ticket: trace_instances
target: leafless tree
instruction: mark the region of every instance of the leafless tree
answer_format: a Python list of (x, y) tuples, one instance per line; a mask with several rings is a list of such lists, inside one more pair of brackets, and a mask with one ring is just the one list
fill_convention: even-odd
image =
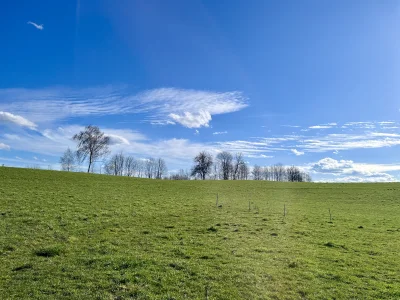
[(253, 168), (252, 173), (254, 181), (255, 180), (262, 180), (262, 168), (258, 165), (254, 165)]
[(137, 170), (136, 171), (137, 177), (141, 178), (143, 177), (145, 173), (144, 168), (145, 170), (145, 161), (141, 159), (137, 160), (137, 168), (136, 166)]
[(271, 173), (271, 179), (275, 181), (287, 181), (286, 170), (286, 168), (281, 164), (279, 163), (274, 165), (270, 167)]
[(109, 153), (108, 147), (110, 143), (110, 138), (104, 135), (97, 126), (88, 125), (90, 126), (86, 126), (84, 130), (73, 136), (73, 140), (74, 140), (78, 143), (77, 147), (77, 151), (79, 156), (82, 161), (88, 158), (88, 167), (87, 172), (89, 173), (91, 169), (92, 163), (99, 158)]
[(232, 172), (232, 161), (233, 159), (232, 154), (226, 151), (224, 151), (217, 154), (216, 159), (221, 171), (223, 180), (229, 180), (230, 176), (230, 175)]
[(64, 153), (62, 157), (60, 158), (61, 170), (66, 171), (74, 171), (76, 167), (76, 155), (69, 147)]
[(245, 164), (242, 153), (236, 153), (233, 164), (232, 169), (232, 179), (234, 180), (239, 179), (239, 175), (240, 167), (244, 164)]
[(155, 177), (155, 169), (156, 162), (154, 158), (150, 157), (151, 158), (147, 158), (144, 163), (144, 167), (145, 177), (150, 179)]
[(192, 170), (191, 176), (195, 176), (199, 175), (202, 180), (206, 180), (206, 175), (210, 173), (211, 168), (213, 164), (213, 160), (212, 155), (204, 151), (202, 151), (194, 158), (194, 162), (195, 164)]
[(125, 156), (121, 153), (117, 153), (119, 154), (114, 154), (106, 164), (105, 167), (105, 172), (110, 175), (121, 176), (122, 176), (124, 172), (125, 160)]
[(161, 179), (166, 175), (167, 171), (167, 167), (165, 162), (164, 159), (160, 158), (158, 158), (155, 162), (155, 178), (157, 179)]
[(305, 172), (302, 172), (303, 181), (306, 182), (312, 182), (312, 179), (310, 174)]
[(137, 161), (134, 157), (130, 156), (127, 156), (125, 159), (125, 175), (129, 177), (131, 177), (135, 175), (135, 171), (137, 170)]
[(218, 163), (217, 165), (216, 163), (212, 165), (211, 170), (209, 174), (209, 176), (212, 180), (216, 180), (220, 179), (220, 169), (218, 165)]
[(244, 163), (240, 165), (238, 175), (238, 179), (243, 180), (247, 180), (249, 175), (249, 168), (247, 164), (245, 163)]

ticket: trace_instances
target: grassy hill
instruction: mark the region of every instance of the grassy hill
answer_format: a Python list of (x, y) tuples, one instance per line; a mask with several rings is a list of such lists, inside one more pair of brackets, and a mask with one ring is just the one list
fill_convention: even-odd
[[(258, 181), (164, 181), (116, 177), (100, 175), (9, 168), (1, 167), (0, 172), (0, 299), (271, 299), (400, 299), (400, 184), (342, 184), (278, 183)], [(219, 197), (218, 208), (215, 201), (218, 192)], [(333, 215), (331, 223), (328, 208)]]

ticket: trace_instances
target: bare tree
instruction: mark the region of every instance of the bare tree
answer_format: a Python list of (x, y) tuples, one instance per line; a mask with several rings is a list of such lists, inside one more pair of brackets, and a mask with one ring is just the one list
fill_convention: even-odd
[(151, 158), (146, 159), (144, 163), (144, 167), (145, 177), (149, 178), (150, 179), (155, 177), (155, 166), (156, 162), (154, 158), (150, 157)]
[(110, 138), (100, 131), (99, 127), (90, 125), (86, 126), (84, 130), (73, 136), (73, 140), (74, 140), (78, 143), (77, 147), (77, 151), (81, 161), (85, 160), (87, 157), (89, 163), (87, 172), (89, 173), (91, 169), (92, 163), (97, 159), (109, 153), (108, 147), (110, 143)]
[(145, 172), (144, 173), (145, 165), (145, 161), (144, 161), (140, 159), (140, 160), (137, 161), (137, 172), (136, 170), (137, 177), (141, 178), (143, 177)]
[(213, 164), (213, 166), (212, 167), (209, 175), (212, 180), (216, 180), (220, 179), (220, 169), (218, 165), (219, 164)]
[(263, 169), (263, 174), (264, 180), (268, 180), (268, 181), (272, 180), (272, 175), (271, 168), (267, 166), (266, 165)]
[(158, 158), (155, 162), (155, 178), (157, 179), (161, 179), (166, 175), (167, 171), (167, 167), (165, 162), (164, 159), (160, 158)]
[(121, 153), (117, 153), (119, 154), (114, 154), (106, 164), (105, 167), (105, 172), (110, 175), (121, 176), (122, 176), (124, 172), (125, 162), (125, 158), (123, 154)]
[(75, 170), (76, 165), (76, 154), (69, 148), (68, 148), (60, 159), (61, 169), (64, 171), (71, 171)]
[(226, 151), (224, 151), (217, 154), (216, 159), (221, 171), (223, 180), (229, 180), (231, 172), (232, 172), (232, 161), (233, 159), (232, 154)]
[(245, 164), (242, 153), (236, 153), (233, 164), (232, 171), (232, 179), (234, 180), (239, 179), (239, 172), (242, 165)]
[(125, 159), (125, 175), (129, 177), (134, 176), (135, 172), (137, 169), (137, 161), (134, 157), (130, 156), (127, 156)]
[(247, 164), (245, 163), (244, 163), (240, 165), (239, 169), (238, 178), (241, 180), (247, 180), (248, 178), (249, 172), (249, 168)]
[(205, 180), (207, 174), (209, 174), (212, 166), (213, 164), (213, 160), (212, 155), (204, 151), (202, 151), (194, 158), (194, 162), (195, 164), (192, 170), (191, 175), (194, 176), (199, 175), (202, 180)]
[(254, 181), (255, 180), (262, 180), (262, 168), (260, 166), (256, 165), (254, 165), (253, 168), (252, 173)]
[(310, 174), (305, 172), (302, 172), (303, 181), (306, 182), (312, 182), (312, 179)]

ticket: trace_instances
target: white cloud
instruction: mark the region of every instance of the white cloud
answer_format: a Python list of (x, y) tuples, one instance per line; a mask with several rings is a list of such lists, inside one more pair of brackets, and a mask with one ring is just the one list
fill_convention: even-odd
[(37, 160), (39, 159), (35, 156), (33, 156), (34, 161), (35, 160)]
[(211, 120), (211, 114), (207, 111), (200, 111), (199, 113), (195, 113), (185, 112), (181, 115), (180, 115), (173, 113), (169, 114), (168, 116), (176, 122), (179, 123), (184, 126), (190, 128), (199, 128), (203, 126), (205, 127), (209, 127), (209, 123)]
[(40, 25), (30, 21), (26, 23), (34, 26), (34, 27), (40, 30), (43, 30), (44, 28), (43, 24), (40, 24)]
[(124, 137), (116, 135), (110, 134), (106, 134), (110, 139), (110, 143), (111, 145), (122, 144), (128, 145), (130, 144), (128, 140)]
[(145, 121), (159, 125), (165, 125), (178, 123), (186, 127), (193, 128), (208, 127), (213, 115), (229, 113), (239, 111), (247, 106), (247, 99), (239, 92), (217, 92), (170, 88), (163, 88), (150, 90), (138, 93), (130, 93), (125, 89), (110, 87), (80, 89), (54, 88), (33, 90), (29, 89), (0, 89), (0, 97), (3, 101), (0, 105), (0, 109), (11, 111), (28, 116), (34, 121), (41, 123), (52, 122), (73, 117), (90, 116), (125, 115), (141, 113), (145, 115)]
[(10, 150), (10, 146), (6, 144), (2, 143), (0, 143), (0, 150)]
[(356, 163), (351, 160), (337, 160), (327, 157), (309, 165), (308, 169), (316, 174), (335, 176), (332, 178), (324, 181), (347, 182), (388, 182), (397, 181), (396, 177), (386, 172), (400, 171), (400, 164), (378, 164)]
[(304, 152), (300, 151), (299, 151), (296, 149), (291, 149), (292, 153), (293, 153), (297, 156), (305, 155), (304, 154)]
[(332, 123), (328, 123), (324, 124), (316, 125), (308, 127), (310, 129), (329, 129), (337, 126), (337, 123), (333, 122)]
[(352, 168), (353, 166), (353, 161), (340, 160), (340, 161), (333, 159), (328, 157), (320, 160), (316, 163), (312, 164), (312, 170), (317, 172), (324, 173), (339, 173), (343, 172), (343, 170)]
[(300, 127), (299, 125), (280, 125), (283, 127), (297, 128), (301, 128)]
[(229, 132), (225, 131), (220, 131), (222, 132), (213, 132), (213, 135), (219, 135), (226, 134)]
[(316, 125), (314, 126), (310, 126), (309, 129), (328, 129), (333, 127), (329, 125)]
[(358, 183), (367, 182), (394, 182), (399, 181), (391, 175), (386, 173), (377, 173), (371, 176), (355, 176), (339, 177), (332, 180), (332, 182), (353, 182), (355, 183), (360, 182)]
[(196, 129), (194, 134), (197, 135), (201, 134), (200, 133), (199, 130)]
[(352, 127), (353, 128), (371, 129), (372, 129), (376, 128), (376, 124), (374, 122), (370, 122), (369, 121), (365, 122), (349, 122), (344, 124), (345, 127), (342, 126), (342, 128)]
[(135, 96), (139, 101), (151, 110), (156, 112), (154, 118), (162, 120), (168, 120), (179, 123), (184, 126), (190, 128), (208, 127), (213, 115), (235, 112), (244, 108), (248, 105), (247, 100), (241, 93), (236, 91), (232, 92), (217, 92), (193, 90), (188, 90), (172, 88), (161, 88), (142, 92)]
[(26, 127), (31, 129), (35, 129), (37, 126), (37, 125), (23, 117), (18, 115), (14, 115), (14, 114), (8, 112), (0, 111), (0, 125), (1, 123), (6, 124), (14, 124), (22, 127)]
[(374, 148), (390, 147), (400, 145), (400, 135), (390, 133), (374, 132), (367, 132), (360, 134), (352, 134), (348, 133), (338, 134), (329, 134), (325, 136), (309, 137), (304, 137), (297, 146), (297, 148), (301, 147), (303, 151), (312, 152), (342, 151), (344, 150)]
[(18, 156), (15, 156), (16, 159), (21, 160), (22, 160), (22, 158)]
[(252, 158), (273, 158), (274, 156), (267, 155), (261, 154), (259, 155), (249, 154), (244, 156), (247, 156), (245, 157)]

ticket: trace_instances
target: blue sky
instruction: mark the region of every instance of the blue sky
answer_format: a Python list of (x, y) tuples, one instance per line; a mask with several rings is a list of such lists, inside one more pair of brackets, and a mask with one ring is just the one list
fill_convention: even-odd
[(249, 164), (270, 165), (275, 163), (294, 164), (310, 172), (316, 181), (397, 181), (400, 177), (399, 85), (400, 71), (400, 1), (201, 1), (82, 1), (11, 1), (1, 11), (0, 84), (0, 163), (11, 166), (42, 165), (57, 168), (59, 157), (67, 147), (75, 147), (70, 137), (88, 123), (97, 125), (113, 138), (112, 152), (122, 151), (140, 158), (152, 156), (165, 158), (170, 170), (190, 167), (193, 156), (201, 150), (243, 152)]

